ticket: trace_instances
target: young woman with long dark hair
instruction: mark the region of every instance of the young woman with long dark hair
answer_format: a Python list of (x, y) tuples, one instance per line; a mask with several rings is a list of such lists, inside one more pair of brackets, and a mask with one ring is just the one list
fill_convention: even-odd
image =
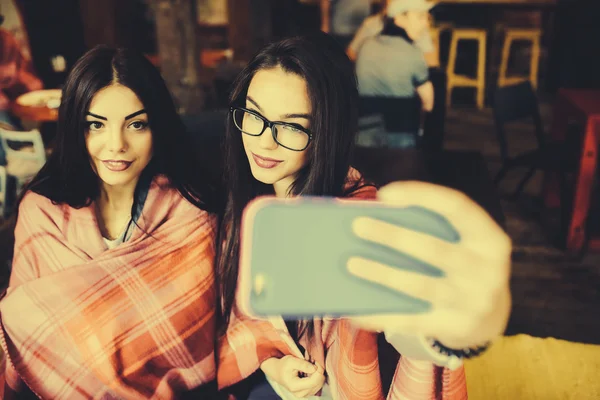
[[(308, 397), (322, 391), (323, 398), (350, 399), (382, 399), (376, 332), (385, 332), (386, 337), (402, 355), (388, 396), (415, 399), (462, 399), (467, 395), (461, 360), (471, 346), (480, 351), (483, 343), (503, 332), (510, 306), (507, 280), (510, 262), (510, 241), (488, 216), (465, 196), (444, 188), (422, 183), (397, 183), (381, 190), (380, 201), (404, 205), (413, 201), (447, 216), (459, 232), (472, 228), (469, 222), (457, 220), (455, 212), (468, 210), (480, 226), (495, 226), (486, 232), (488, 241), (501, 250), (493, 256), (477, 253), (478, 260), (488, 265), (498, 279), (491, 284), (489, 276), (481, 277), (480, 266), (466, 278), (452, 270), (473, 258), (470, 241), (452, 246), (424, 235), (372, 221), (363, 221), (355, 225), (355, 235), (442, 266), (450, 280), (440, 283), (369, 260), (353, 259), (349, 264), (350, 271), (360, 277), (432, 302), (434, 314), (421, 315), (415, 322), (402, 315), (346, 319), (316, 319), (304, 321), (256, 320), (244, 315), (236, 304), (241, 222), (244, 207), (253, 199), (264, 194), (282, 197), (310, 195), (368, 199), (375, 199), (377, 192), (350, 164), (357, 125), (358, 95), (353, 67), (343, 50), (330, 36), (322, 34), (287, 39), (268, 45), (253, 58), (234, 83), (226, 135), (226, 177), (228, 196), (217, 265), (221, 311), (218, 377), (219, 387), (225, 388), (242, 381), (261, 369), (267, 379), (251, 389), (251, 398), (265, 398), (265, 390), (284, 398)], [(459, 307), (438, 312), (438, 307), (447, 306), (430, 291), (430, 286), (447, 295), (455, 284), (469, 289), (456, 295)], [(469, 329), (456, 329), (448, 314), (469, 322)], [(468, 308), (478, 301), (491, 307), (481, 310)], [(483, 328), (480, 323), (491, 318), (493, 322)], [(491, 290), (481, 295), (481, 285)]]
[(169, 92), (159, 72), (143, 55), (124, 49), (97, 47), (84, 55), (73, 67), (62, 90), (56, 147), (46, 164), (26, 188), (19, 206), (15, 234), (15, 252), (7, 295), (0, 302), (2, 347), (7, 357), (5, 398), (31, 391), (41, 398), (68, 399), (103, 398), (107, 399), (178, 398), (194, 393), (197, 398), (210, 398), (216, 394), (214, 353), (215, 299), (213, 265), (217, 202), (213, 183), (198, 161)]

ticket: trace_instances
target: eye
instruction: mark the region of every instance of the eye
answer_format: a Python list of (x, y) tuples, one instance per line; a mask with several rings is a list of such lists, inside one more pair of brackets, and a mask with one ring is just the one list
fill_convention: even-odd
[(248, 111), (245, 111), (244, 114), (247, 114), (248, 118), (255, 121), (261, 121), (262, 123), (262, 120), (260, 116), (260, 112), (252, 107), (248, 108)]
[(92, 131), (96, 131), (101, 129), (104, 125), (102, 122), (96, 121), (86, 121), (86, 126), (87, 130)]
[(135, 130), (140, 130), (138, 131), (144, 130), (148, 127), (148, 123), (144, 121), (134, 121), (136, 122), (132, 122), (129, 126)]
[(303, 130), (295, 126), (291, 125), (283, 125), (284, 129), (285, 129), (291, 132), (295, 133), (299, 133), (303, 132)]

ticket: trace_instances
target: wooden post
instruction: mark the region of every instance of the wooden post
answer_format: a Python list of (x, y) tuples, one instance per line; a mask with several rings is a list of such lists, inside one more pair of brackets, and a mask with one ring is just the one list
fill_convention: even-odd
[(204, 106), (204, 94), (200, 79), (200, 49), (196, 34), (197, 23), (196, 12), (196, 0), (147, 0), (152, 7), (155, 16), (157, 45), (161, 72), (175, 99), (180, 114), (194, 114), (200, 112)]
[(238, 61), (248, 61), (257, 51), (271, 40), (272, 32), (272, 25), (271, 1), (263, 0), (228, 0), (229, 40), (230, 46), (233, 50), (234, 54), (234, 59)]
[(82, 19), (84, 22), (84, 34), (85, 42), (88, 48), (101, 44), (112, 46), (118, 46), (116, 21), (117, 7), (115, 0), (107, 0), (100, 2), (89, 0), (79, 0), (80, 11)]

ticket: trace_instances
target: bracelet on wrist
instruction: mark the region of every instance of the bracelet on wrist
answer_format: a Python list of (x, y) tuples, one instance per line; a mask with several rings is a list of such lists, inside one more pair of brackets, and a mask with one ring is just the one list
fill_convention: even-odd
[(453, 356), (462, 359), (468, 359), (476, 357), (480, 355), (488, 349), (490, 345), (490, 342), (485, 343), (484, 345), (471, 348), (458, 349), (454, 349), (447, 347), (435, 339), (430, 339), (430, 343), (433, 348), (440, 353), (446, 356), (451, 357)]

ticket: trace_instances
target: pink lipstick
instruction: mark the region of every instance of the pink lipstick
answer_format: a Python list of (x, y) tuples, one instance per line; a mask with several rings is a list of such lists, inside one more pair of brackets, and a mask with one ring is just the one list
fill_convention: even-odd
[(133, 162), (121, 160), (103, 160), (102, 162), (105, 167), (109, 170), (115, 172), (120, 172), (124, 171), (130, 167), (132, 163)]
[(278, 160), (266, 157), (262, 157), (252, 153), (253, 158), (255, 162), (258, 166), (262, 168), (269, 169), (273, 168), (280, 164), (284, 160)]

